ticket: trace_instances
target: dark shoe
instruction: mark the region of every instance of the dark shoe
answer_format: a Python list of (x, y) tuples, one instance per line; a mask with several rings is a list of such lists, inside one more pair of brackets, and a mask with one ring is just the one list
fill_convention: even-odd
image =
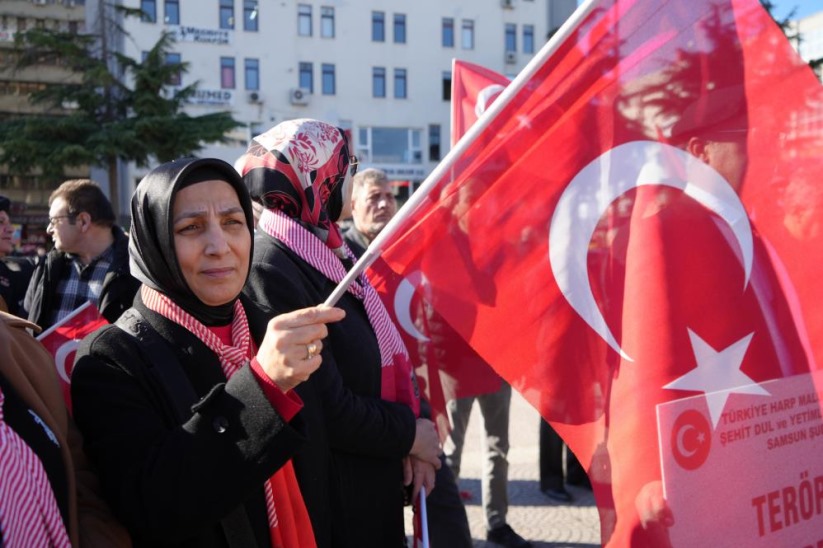
[(487, 541), (509, 548), (530, 548), (532, 544), (516, 533), (508, 524), (505, 524), (489, 531), (487, 531)]
[(543, 494), (552, 500), (557, 502), (568, 503), (572, 501), (571, 495), (563, 488), (556, 489), (552, 488), (542, 490)]

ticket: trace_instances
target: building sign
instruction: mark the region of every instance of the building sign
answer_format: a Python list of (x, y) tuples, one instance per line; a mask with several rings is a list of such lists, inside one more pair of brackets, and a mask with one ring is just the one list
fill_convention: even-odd
[(2, 29), (0, 32), (0, 42), (14, 42), (15, 38), (15, 32), (7, 29)]
[(221, 89), (198, 89), (192, 96), (188, 98), (187, 103), (195, 105), (212, 105), (225, 106), (233, 104), (233, 90)]
[(413, 180), (418, 181), (424, 179), (428, 173), (428, 170), (419, 165), (407, 164), (376, 164), (371, 166), (385, 171), (390, 180)]
[(209, 44), (231, 44), (231, 34), (229, 30), (221, 29), (207, 29), (188, 26), (179, 26), (177, 27), (172, 27), (172, 33), (174, 38), (180, 42), (191, 42)]

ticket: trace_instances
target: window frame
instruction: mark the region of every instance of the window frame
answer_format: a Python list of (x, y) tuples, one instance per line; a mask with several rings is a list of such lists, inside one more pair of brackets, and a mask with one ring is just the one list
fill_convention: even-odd
[(394, 13), (393, 16), (393, 42), (397, 44), (405, 44), (407, 39), (406, 14)]
[(236, 89), (236, 61), (234, 57), (224, 56), (220, 56), (220, 79), (221, 89)]
[(244, 58), (244, 86), (247, 91), (260, 91), (260, 62), (259, 58)]
[(320, 38), (335, 38), (335, 14), (334, 7), (330, 6), (321, 6), (320, 9), (321, 14), (320, 33)]
[(297, 36), (310, 37), (312, 36), (313, 18), (313, 14), (312, 5), (301, 3), (297, 5)]
[(381, 11), (372, 11), (371, 28), (371, 32), (372, 42), (385, 42), (385, 12)]
[(372, 97), (377, 98), (386, 98), (387, 94), (386, 69), (385, 67), (372, 67)]
[(321, 93), (324, 95), (336, 95), (336, 69), (335, 64), (329, 63), (321, 63)]

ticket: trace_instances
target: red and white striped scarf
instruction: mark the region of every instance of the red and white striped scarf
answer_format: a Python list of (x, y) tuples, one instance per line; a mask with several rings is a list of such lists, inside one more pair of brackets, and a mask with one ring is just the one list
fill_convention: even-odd
[[(239, 299), (235, 303), (231, 331), (232, 346), (225, 345), (215, 333), (164, 295), (144, 284), (141, 288), (141, 295), (145, 306), (190, 331), (218, 356), (224, 373), (228, 379), (250, 361), (254, 354), (254, 350), (249, 327), (245, 311)], [(287, 522), (285, 532), (280, 526), (275, 501), (275, 496), (272, 484), (278, 485), (278, 496), (293, 501), (288, 504), (287, 513), (300, 512), (306, 523), (308, 519), (291, 462), (290, 460), (287, 465), (278, 470), (264, 485), (267, 513), (273, 546), (307, 547), (309, 540), (314, 547), (314, 538), (294, 539), (294, 532)]]
[(18, 434), (5, 422), (3, 407), (6, 397), (0, 389), (0, 546), (11, 548), (25, 548), (36, 546), (70, 547), (71, 544), (45, 470), (39, 458)]
[[(385, 400), (408, 404), (418, 417), (420, 410), (419, 391), (407, 350), (395, 326), (377, 293), (368, 281), (363, 273), (346, 289), (363, 302), (370, 323), (376, 335), (381, 356), (381, 397)], [(301, 258), (333, 282), (338, 283), (347, 275), (345, 267), (333, 250), (309, 231), (280, 211), (265, 209), (262, 214), (258, 225), (261, 230), (284, 243)], [(356, 260), (350, 250), (344, 246), (349, 259)]]

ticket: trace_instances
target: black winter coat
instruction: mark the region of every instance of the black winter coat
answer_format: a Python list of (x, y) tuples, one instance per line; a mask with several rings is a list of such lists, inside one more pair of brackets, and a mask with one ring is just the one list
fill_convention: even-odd
[[(116, 226), (112, 228), (114, 237), (114, 253), (110, 268), (104, 279), (98, 305), (98, 309), (105, 319), (112, 324), (126, 310), (131, 307), (136, 292), (140, 285), (139, 281), (129, 274), (128, 238), (120, 228)], [(58, 284), (71, 264), (71, 259), (64, 253), (53, 249), (35, 268), (25, 297), (24, 306), (29, 321), (37, 324), (44, 330), (51, 326), (50, 318), (53, 308), (60, 305), (54, 300)]]
[[(331, 449), (331, 490), (330, 505), (333, 546), (386, 548), (405, 545), (403, 509), (402, 459), (411, 449), (415, 433), (415, 417), (407, 406), (381, 400), (381, 360), (377, 340), (362, 304), (357, 298), (348, 293), (336, 304), (348, 314), (343, 321), (329, 325), (329, 336), (324, 341), (322, 368), (297, 390), (305, 401), (318, 396), (325, 406), (324, 420)], [(273, 315), (322, 303), (335, 287), (333, 283), (278, 241), (259, 231), (255, 239), (252, 271), (244, 293), (252, 301)], [(350, 403), (359, 413), (350, 414), (346, 411), (336, 411), (327, 404), (335, 399), (333, 378), (339, 376), (346, 390), (344, 399)], [(317, 392), (312, 396), (303, 396), (310, 387)]]
[(72, 380), (73, 415), (84, 436), (88, 455), (97, 466), (105, 496), (118, 517), (131, 533), (136, 546), (223, 547), (228, 545), (219, 521), (232, 510), (243, 503), (259, 547), (270, 546), (263, 483), (290, 458), (306, 440), (302, 410), (286, 425), (274, 410), (247, 365), (226, 381), (217, 356), (189, 331), (144, 307), (138, 296), (134, 306), (170, 345), (200, 401), (192, 407), (192, 416), (180, 425), (166, 385), (152, 369), (163, 367), (156, 356), (148, 356), (135, 339), (117, 326), (106, 325), (85, 339), (78, 350)]

